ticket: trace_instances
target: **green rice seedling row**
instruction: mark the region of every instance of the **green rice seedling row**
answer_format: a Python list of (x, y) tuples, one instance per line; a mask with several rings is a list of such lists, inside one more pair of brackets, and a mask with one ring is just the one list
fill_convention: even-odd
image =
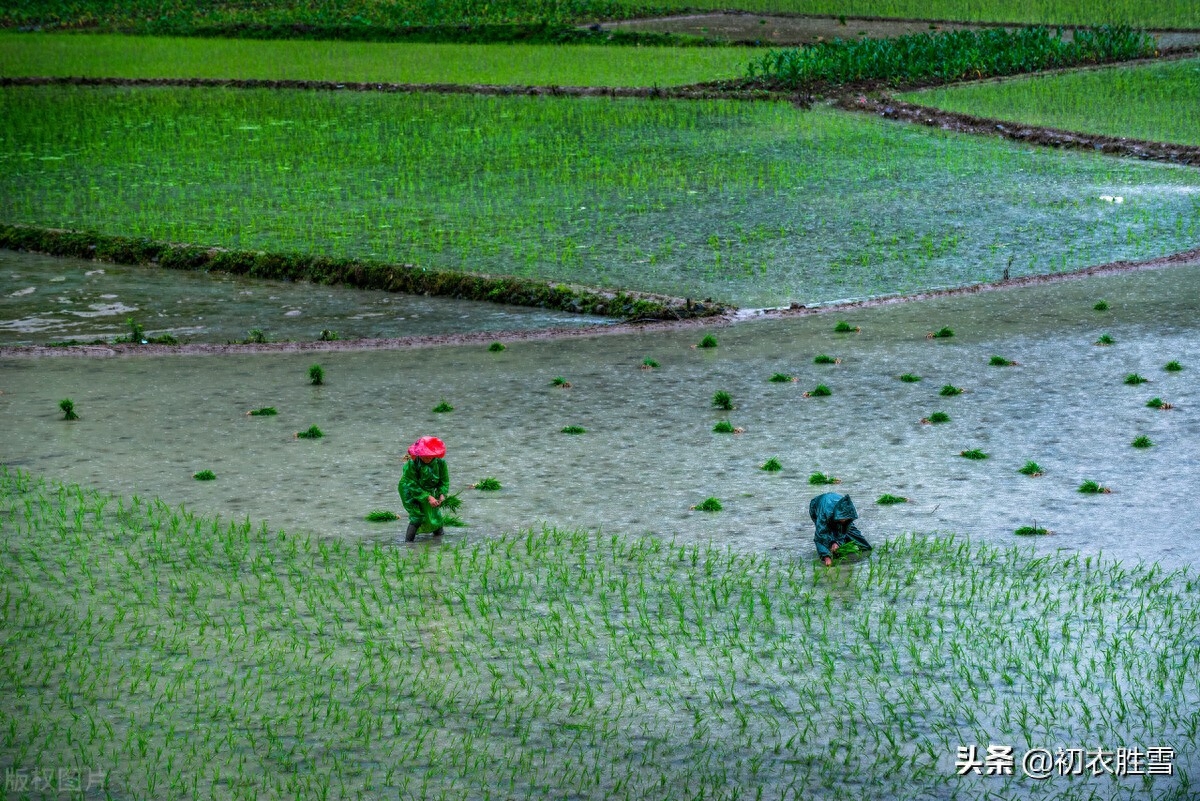
[(283, 40), (267, 41), (102, 35), (0, 33), (0, 77), (53, 76), (131, 78), (200, 78), (426, 84), (652, 87), (665, 87), (742, 77), (748, 60), (766, 51), (753, 48), (711, 48), (679, 47), (623, 48), (561, 45), (344, 42)]
[[(0, 91), (0, 220), (223, 247), (365, 258), (477, 273), (503, 274), (613, 288), (642, 289), (757, 307), (858, 297), (996, 280), (1009, 265), (1014, 275), (1057, 272), (1110, 261), (1158, 256), (1192, 247), (1200, 233), (1200, 177), (1191, 172), (1088, 154), (1052, 152), (873, 120), (828, 109), (800, 111), (788, 104), (331, 93), (255, 90), (42, 87), (8, 87)], [(1098, 196), (1125, 195), (1121, 206), (1099, 201)]]
[[(157, 499), (112, 496), (4, 470), (0, 472), (1, 626), (7, 657), (0, 662), (0, 762), (14, 775), (37, 767), (89, 767), (111, 798), (218, 797), (642, 798), (664, 793), (719, 799), (752, 796), (886, 799), (948, 796), (966, 787), (952, 767), (959, 746), (1000, 741), (1024, 750), (1059, 743), (1177, 744), (1173, 775), (1111, 781), (1051, 779), (1056, 799), (1184, 798), (1199, 725), (1193, 630), (1200, 584), (1194, 573), (1059, 554), (1036, 558), (1026, 549), (979, 546), (950, 536), (905, 536), (878, 545), (867, 563), (831, 572), (806, 560), (748, 555), (708, 545), (543, 528), (431, 548), (388, 547), (285, 533), (256, 522), (208, 518)], [(996, 786), (1026, 790), (1032, 780), (1013, 779)]]
[[(1200, 147), (1200, 117), (1182, 110), (1200, 108), (1200, 58), (1176, 61), (1062, 73), (901, 94), (902, 99), (926, 106), (1026, 125), (1034, 125), (1107, 136), (1122, 137)], [(1108, 306), (1102, 302), (1095, 305), (1099, 311)]]

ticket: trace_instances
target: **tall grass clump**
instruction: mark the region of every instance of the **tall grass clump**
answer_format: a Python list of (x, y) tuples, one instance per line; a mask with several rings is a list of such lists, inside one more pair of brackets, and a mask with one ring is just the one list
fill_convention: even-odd
[(58, 406), (64, 415), (62, 419), (67, 421), (78, 420), (79, 416), (76, 412), (73, 400), (69, 398), (60, 399)]
[(1017, 472), (1030, 477), (1039, 477), (1044, 474), (1044, 470), (1039, 464), (1029, 459)]
[(1181, 363), (1176, 360), (1171, 360), (1165, 364), (1163, 369), (1168, 372), (1178, 372), (1184, 369)]
[(324, 437), (324, 433), (318, 426), (314, 424), (307, 429), (296, 433), (295, 437), (299, 439), (310, 439), (314, 440)]
[(735, 409), (730, 393), (723, 390), (719, 390), (714, 393), (711, 403), (712, 407), (720, 410), (729, 411)]
[(312, 385), (319, 386), (324, 384), (325, 373), (320, 364), (312, 364), (308, 370), (308, 376)]
[(696, 347), (703, 349), (712, 349), (718, 347), (718, 342), (715, 336), (706, 333), (702, 338)]
[(747, 69), (748, 78), (791, 89), (810, 88), (818, 85), (881, 81), (895, 85), (936, 83), (1024, 73), (1071, 66), (1152, 56), (1156, 51), (1154, 36), (1119, 25), (1076, 30), (1072, 42), (1064, 39), (1062, 30), (1038, 26), (1010, 30), (993, 28), (977, 31), (966, 30), (916, 34), (887, 39), (834, 40), (796, 49), (773, 50), (750, 62)]
[(782, 464), (777, 458), (771, 457), (759, 468), (762, 470), (768, 472), (778, 472), (782, 470)]

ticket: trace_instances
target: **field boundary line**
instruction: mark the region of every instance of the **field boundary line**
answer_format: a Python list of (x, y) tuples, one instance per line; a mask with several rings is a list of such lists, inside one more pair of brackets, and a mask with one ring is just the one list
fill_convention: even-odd
[(1014, 141), (1061, 149), (1077, 149), (1195, 167), (1200, 166), (1200, 146), (1184, 145), (1071, 131), (947, 111), (903, 101), (887, 96), (873, 98), (862, 95), (843, 95), (834, 101), (835, 106), (844, 110), (881, 116), (887, 119), (913, 123), (959, 133), (996, 136)]

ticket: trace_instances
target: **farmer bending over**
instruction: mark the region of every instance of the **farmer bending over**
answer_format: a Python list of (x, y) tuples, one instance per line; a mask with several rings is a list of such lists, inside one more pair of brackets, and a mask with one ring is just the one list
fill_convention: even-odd
[(408, 450), (403, 473), (398, 485), (398, 491), (405, 509), (410, 517), (405, 537), (406, 542), (413, 542), (419, 530), (431, 530), (435, 537), (444, 534), (442, 510), (438, 507), (445, 501), (449, 486), (448, 468), (444, 460), (445, 450), (444, 442), (435, 437), (420, 437)]
[(818, 554), (825, 566), (831, 566), (833, 554), (837, 552), (840, 545), (852, 541), (866, 551), (872, 547), (866, 540), (853, 522), (858, 516), (850, 497), (830, 492), (818, 496), (812, 499), (809, 507), (810, 515), (815, 525), (815, 541)]

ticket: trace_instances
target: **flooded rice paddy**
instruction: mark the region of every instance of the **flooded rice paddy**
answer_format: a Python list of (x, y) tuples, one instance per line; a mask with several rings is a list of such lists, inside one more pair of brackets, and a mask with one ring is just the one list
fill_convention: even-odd
[[(1200, 529), (1199, 485), (1200, 329), (1194, 302), (1200, 294), (1200, 264), (1002, 291), (713, 328), (719, 348), (693, 349), (704, 331), (659, 332), (513, 344), (500, 354), (477, 345), (404, 352), (322, 353), (326, 386), (311, 386), (306, 375), (313, 355), (278, 354), (0, 362), (0, 411), (6, 430), (0, 462), (121, 495), (160, 496), (209, 515), (267, 520), (272, 527), (357, 540), (395, 542), (402, 524), (368, 524), (362, 517), (375, 508), (401, 509), (395, 488), (405, 446), (422, 434), (436, 434), (446, 440), (453, 488), (462, 491), (467, 528), (450, 531), (448, 539), (477, 539), (540, 524), (662, 537), (809, 558), (814, 554), (806, 504), (825, 488), (809, 486), (809, 474), (819, 471), (842, 479), (835, 489), (855, 499), (867, 537), (877, 543), (907, 532), (952, 532), (1007, 546), (1021, 525), (1051, 529), (1033, 544), (1042, 552), (1059, 550), (1180, 566), (1200, 564), (1200, 545), (1183, 533)], [(710, 407), (715, 391), (729, 391), (736, 407), (727, 413)], [(82, 420), (64, 423), (56, 404), (71, 397)], [(504, 489), (486, 494), (465, 487), (491, 475)], [(319, 441), (296, 441), (292, 435), (314, 424), (327, 435)], [(1085, 495), (1076, 490), (1087, 479), (1112, 488), (1111, 494)], [(711, 495), (725, 506), (718, 514), (689, 509)], [(884, 492), (910, 498), (910, 503), (884, 507), (873, 503)], [(721, 418), (746, 431), (740, 434), (712, 433)], [(1030, 459), (1045, 469), (1040, 478), (1016, 472)], [(247, 417), (248, 409), (276, 406), (277, 417)], [(834, 334), (839, 318), (861, 328), (860, 333)], [(939, 426), (919, 422), (940, 410), (951, 418)], [(1154, 396), (1175, 405), (1167, 412), (1145, 407)], [(927, 340), (926, 332), (952, 327), (953, 338)], [(758, 469), (771, 456), (784, 465), (778, 474)], [(802, 397), (820, 383), (832, 389), (829, 397)], [(813, 364), (818, 353), (841, 358), (840, 365)], [(213, 469), (218, 480), (198, 483), (193, 473)], [(768, 381), (777, 372), (796, 376), (795, 384)], [(981, 449), (989, 458), (970, 461), (959, 453)], [(953, 398), (939, 394), (945, 384), (966, 390)], [(1149, 378), (1149, 384), (1127, 385), (1131, 372)], [(1151, 438), (1149, 449), (1130, 446), (1138, 435)], [(995, 354), (1020, 364), (991, 367)], [(574, 424), (587, 432), (573, 437), (559, 431)], [(431, 411), (443, 400), (455, 407), (449, 414)], [(1180, 373), (1162, 369), (1172, 359), (1185, 365)], [(904, 372), (922, 376), (919, 384), (899, 381)], [(639, 369), (646, 357), (658, 361), (659, 369)], [(1105, 333), (1115, 344), (1093, 345)]]
[(147, 336), (172, 335), (182, 342), (222, 343), (243, 341), (251, 329), (260, 329), (269, 340), (309, 341), (319, 339), (323, 330), (335, 331), (341, 339), (383, 338), (594, 325), (604, 318), (526, 307), (289, 282), (101, 263), (0, 250), (0, 345), (35, 344), (73, 340), (82, 342), (128, 336), (130, 316), (145, 327)]

